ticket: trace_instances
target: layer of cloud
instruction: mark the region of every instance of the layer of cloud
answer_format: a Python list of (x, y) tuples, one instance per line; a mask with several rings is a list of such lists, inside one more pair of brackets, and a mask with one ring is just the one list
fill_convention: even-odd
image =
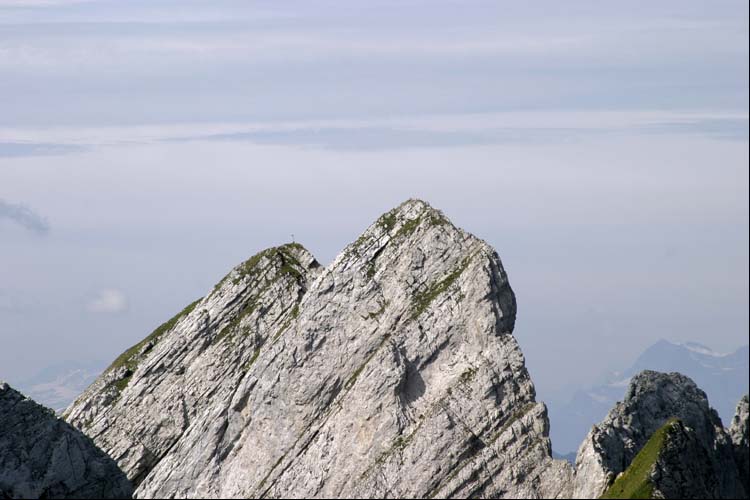
[(41, 216), (24, 204), (17, 204), (8, 202), (0, 199), (0, 220), (5, 219), (9, 220), (29, 230), (38, 234), (45, 234), (49, 232), (50, 226), (46, 218)]
[(576, 141), (592, 136), (618, 134), (628, 134), (647, 135), (657, 133), (680, 135), (684, 134), (701, 135), (716, 139), (748, 141), (748, 119), (731, 120), (700, 120), (688, 122), (671, 122), (613, 127), (576, 128), (572, 127), (520, 127), (486, 128), (479, 130), (444, 130), (379, 127), (354, 127), (302, 128), (290, 130), (272, 130), (215, 134), (193, 136), (186, 140), (199, 140), (220, 141), (224, 140), (245, 141), (262, 145), (283, 145), (344, 151), (367, 151), (456, 147), (511, 144), (544, 144)]
[(97, 313), (112, 314), (122, 312), (126, 310), (128, 305), (127, 299), (122, 291), (115, 289), (102, 289), (87, 305), (87, 309), (91, 312)]
[(41, 9), (7, 9), (0, 24), (0, 124), (13, 125), (156, 123), (343, 118), (519, 109), (675, 109), (689, 107), (747, 109), (747, 2), (723, 2), (706, 9), (703, 2), (671, 0), (628, 9), (612, 3), (568, 2), (563, 10), (552, 1), (542, 6), (499, 6), (492, 2), (470, 1), (465, 3), (379, 2), (377, 6), (356, 2), (346, 6), (324, 2), (258, 4), (254, 2), (133, 1), (104, 1), (78, 6), (62, 0), (60, 6)]
[(80, 145), (64, 144), (46, 143), (0, 142), (0, 158), (7, 157), (44, 156), (55, 156), (57, 155), (81, 152), (86, 150), (86, 146)]
[(385, 119), (226, 123), (194, 123), (100, 127), (0, 128), (0, 157), (56, 155), (90, 151), (98, 146), (143, 144), (165, 142), (210, 141), (235, 141), (264, 145), (285, 146), (344, 151), (376, 151), (514, 144), (546, 144), (576, 141), (607, 135), (698, 135), (714, 139), (747, 141), (748, 137), (748, 115), (741, 113), (683, 111), (679, 112), (651, 111), (616, 112), (582, 111), (487, 113), (399, 117)]
[(670, 122), (654, 124), (643, 128), (644, 133), (658, 132), (676, 134), (699, 134), (718, 139), (742, 141), (748, 141), (749, 134), (747, 118), (715, 118), (681, 122)]

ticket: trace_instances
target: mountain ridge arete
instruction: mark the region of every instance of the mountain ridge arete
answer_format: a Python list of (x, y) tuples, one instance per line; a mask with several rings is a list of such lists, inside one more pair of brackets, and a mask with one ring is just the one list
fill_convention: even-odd
[(196, 302), (123, 355), (64, 413), (67, 420), (87, 433), (114, 458), (136, 486), (136, 497), (469, 497), (557, 497), (570, 495), (572, 468), (551, 456), (546, 407), (535, 400), (535, 391), (513, 332), (517, 303), (499, 258), (489, 244), (455, 227), (443, 214), (422, 201), (410, 200), (380, 217), (325, 269), (298, 243), (263, 251), (231, 271), (207, 296)]

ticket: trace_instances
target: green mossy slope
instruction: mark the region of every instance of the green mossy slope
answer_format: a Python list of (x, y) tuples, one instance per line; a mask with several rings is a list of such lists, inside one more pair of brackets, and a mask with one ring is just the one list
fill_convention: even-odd
[(651, 473), (667, 438), (674, 425), (678, 423), (678, 419), (671, 419), (655, 432), (643, 447), (623, 474), (621, 474), (602, 496), (603, 499), (647, 499), (652, 498), (653, 488), (650, 478)]

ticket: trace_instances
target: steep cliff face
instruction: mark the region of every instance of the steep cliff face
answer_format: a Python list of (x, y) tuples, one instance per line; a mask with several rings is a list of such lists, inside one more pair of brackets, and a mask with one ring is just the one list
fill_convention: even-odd
[[(715, 411), (709, 406), (705, 395), (689, 378), (677, 373), (666, 374), (649, 371), (644, 371), (632, 379), (624, 401), (614, 407), (602, 423), (594, 426), (580, 448), (577, 456), (574, 498), (597, 498), (605, 492), (613, 498), (617, 498), (610, 486), (622, 472), (628, 481), (638, 476), (650, 493), (667, 498), (699, 497), (720, 498), (741, 498), (746, 495), (735, 460), (732, 442)], [(623, 491), (622, 476), (614, 485), (614, 490)], [(658, 444), (654, 444), (654, 436), (659, 437)]]
[(455, 227), (442, 214), (421, 201), (410, 200), (380, 218), (325, 270), (298, 244), (267, 250), (232, 271), (213, 291), (124, 355), (65, 412), (68, 420), (83, 429), (118, 462), (137, 486), (137, 497), (469, 497), (553, 497), (570, 495), (572, 470), (565, 462), (551, 460), (546, 407), (538, 402), (522, 354), (512, 334), (516, 312), (515, 299), (498, 256), (487, 244)]
[(54, 412), (35, 403), (0, 380), (0, 498), (130, 498), (133, 491), (132, 485), (112, 459), (94, 445), (88, 437), (55, 416)]

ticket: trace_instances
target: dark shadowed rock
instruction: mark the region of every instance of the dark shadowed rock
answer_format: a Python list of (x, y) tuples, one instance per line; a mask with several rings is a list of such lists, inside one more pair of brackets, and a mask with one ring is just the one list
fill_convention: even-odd
[(0, 381), (0, 498), (130, 498), (133, 490), (129, 481), (113, 460), (94, 445), (92, 441), (75, 428), (55, 416), (54, 412), (37, 404), (11, 388), (6, 384)]
[(670, 420), (678, 419), (680, 424), (671, 430), (655, 474), (659, 484), (652, 483), (656, 489), (663, 488), (665, 492), (676, 492), (684, 474), (693, 474), (693, 485), (701, 491), (711, 492), (709, 498), (742, 498), (745, 494), (735, 462), (733, 445), (716, 412), (708, 404), (705, 394), (688, 378), (678, 373), (666, 374), (646, 370), (632, 379), (624, 401), (615, 405), (603, 422), (594, 426), (580, 448), (577, 456), (574, 498), (598, 498), (633, 461), (652, 436)]
[(733, 444), (735, 453), (735, 459), (746, 493), (750, 494), (750, 485), (749, 481), (750, 471), (750, 441), (748, 428), (749, 408), (750, 404), (748, 395), (745, 395), (740, 401), (737, 406), (736, 413), (732, 421), (728, 431)]
[(655, 498), (690, 499), (717, 498), (728, 498), (726, 489), (722, 484), (721, 471), (717, 469), (718, 464), (714, 459), (713, 450), (707, 449), (694, 430), (686, 426), (678, 419), (668, 424), (664, 442), (650, 476)]

